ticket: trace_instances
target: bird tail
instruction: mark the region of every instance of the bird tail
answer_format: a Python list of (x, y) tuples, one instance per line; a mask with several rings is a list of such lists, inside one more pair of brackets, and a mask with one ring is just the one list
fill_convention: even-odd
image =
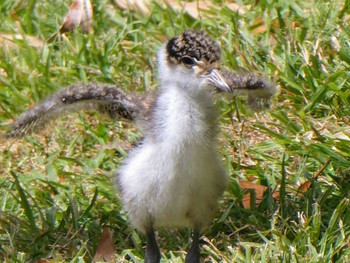
[(20, 137), (42, 128), (52, 120), (66, 114), (83, 110), (96, 110), (102, 113), (106, 113), (112, 117), (120, 116), (127, 119), (134, 119), (137, 112), (136, 99), (124, 93), (114, 85), (93, 83), (88, 84), (78, 84), (72, 85), (59, 91), (48, 98), (34, 108), (27, 111), (20, 115), (15, 122), (11, 125), (11, 129), (6, 135), (6, 137)]

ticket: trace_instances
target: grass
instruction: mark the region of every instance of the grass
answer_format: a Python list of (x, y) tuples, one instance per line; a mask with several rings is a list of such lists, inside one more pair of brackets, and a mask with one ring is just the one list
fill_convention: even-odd
[[(21, 113), (48, 95), (67, 85), (77, 82), (105, 82), (118, 84), (122, 89), (143, 92), (157, 88), (155, 53), (162, 41), (180, 33), (186, 28), (200, 28), (220, 41), (223, 52), (223, 66), (239, 71), (249, 71), (268, 76), (280, 86), (281, 92), (268, 112), (253, 113), (245, 106), (244, 98), (218, 98), (222, 125), (221, 152), (231, 179), (216, 218), (205, 234), (202, 253), (207, 262), (350, 262), (350, 207), (349, 203), (350, 183), (350, 94), (349, 90), (350, 42), (350, 5), (349, 1), (257, 1), (238, 1), (244, 12), (235, 12), (216, 1), (218, 8), (204, 11), (198, 19), (157, 3), (151, 4), (151, 13), (146, 15), (117, 7), (113, 1), (95, 0), (94, 5), (94, 35), (84, 35), (78, 31), (68, 35), (68, 40), (39, 49), (27, 41), (15, 41), (15, 47), (0, 49), (0, 123), (2, 130)], [(144, 238), (128, 226), (127, 219), (112, 183), (115, 172), (129, 149), (140, 137), (139, 131), (130, 123), (120, 120), (112, 120), (94, 113), (82, 113), (68, 116), (54, 122), (38, 134), (18, 140), (2, 140), (0, 147), (0, 257), (7, 262), (28, 262), (42, 260), (46, 262), (90, 262), (93, 256), (104, 225), (112, 229), (117, 250), (117, 262), (143, 260)], [(15, 33), (44, 40), (56, 32), (68, 8), (66, 1), (23, 1), (5, 0), (0, 5), (0, 33)], [(163, 255), (162, 262), (182, 262), (191, 237), (187, 230), (171, 231), (160, 230), (159, 240)], [(238, 179), (251, 180), (269, 188), (261, 204), (245, 210), (240, 203), (245, 192), (239, 188)], [(313, 187), (298, 194), (299, 185), (309, 180)], [(316, 181), (313, 176), (328, 160), (332, 160)], [(272, 198), (273, 189), (280, 189), (278, 201)]]

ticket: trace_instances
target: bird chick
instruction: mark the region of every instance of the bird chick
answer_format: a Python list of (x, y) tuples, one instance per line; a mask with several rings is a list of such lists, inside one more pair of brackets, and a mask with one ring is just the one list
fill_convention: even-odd
[[(204, 32), (186, 31), (181, 35), (172, 39), (159, 50), (158, 59), (160, 90), (149, 111), (148, 124), (143, 126), (144, 136), (143, 143), (131, 152), (121, 167), (117, 176), (117, 183), (119, 187), (124, 207), (133, 226), (146, 235), (147, 240), (145, 262), (159, 262), (160, 254), (154, 233), (154, 228), (165, 227), (190, 227), (194, 229), (193, 241), (186, 258), (186, 262), (196, 263), (200, 261), (199, 237), (202, 230), (211, 220), (219, 199), (225, 189), (227, 178), (220, 159), (217, 148), (217, 139), (218, 131), (217, 116), (212, 97), (214, 87), (225, 90), (229, 90), (228, 86), (222, 79), (217, 69), (220, 63), (220, 46)], [(208, 85), (208, 79), (212, 80), (212, 85)]]

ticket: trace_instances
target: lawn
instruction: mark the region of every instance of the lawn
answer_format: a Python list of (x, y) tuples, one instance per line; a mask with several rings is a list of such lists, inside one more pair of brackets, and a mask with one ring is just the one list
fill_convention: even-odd
[[(168, 6), (161, 1), (151, 3), (148, 8), (120, 7), (119, 1), (92, 0), (94, 14), (93, 33), (85, 34), (79, 29), (49, 43), (44, 42), (58, 30), (69, 8), (67, 1), (3, 0), (0, 4), (0, 131), (3, 136), (10, 125), (21, 113), (37, 104), (44, 98), (68, 85), (79, 82), (100, 82), (114, 84), (126, 92), (151, 92), (157, 88), (156, 53), (162, 42), (190, 28), (204, 30), (218, 41), (222, 48), (222, 67), (241, 72), (250, 72), (264, 76), (277, 84), (281, 92), (273, 99), (270, 110), (255, 113), (246, 104), (246, 98), (217, 95), (221, 124), (220, 149), (230, 180), (213, 223), (206, 230), (201, 242), (203, 262), (350, 262), (350, 26), (350, 1), (298, 1), (284, 0), (238, 1), (234, 4), (224, 4), (220, 1), (194, 1), (186, 10), (171, 0)], [(0, 257), (6, 262), (90, 262), (95, 255), (101, 234), (105, 228), (113, 235), (115, 262), (138, 262), (143, 260), (145, 239), (129, 226), (113, 182), (116, 171), (128, 152), (143, 136), (132, 122), (121, 119), (113, 119), (95, 112), (80, 112), (55, 120), (36, 133), (19, 139), (0, 139)], [(158, 232), (163, 262), (182, 262), (191, 240), (190, 232), (186, 229), (162, 230)], [(267, 187), (264, 194), (241, 188), (242, 182), (249, 182), (257, 190)], [(196, 13), (197, 5), (206, 9)]]

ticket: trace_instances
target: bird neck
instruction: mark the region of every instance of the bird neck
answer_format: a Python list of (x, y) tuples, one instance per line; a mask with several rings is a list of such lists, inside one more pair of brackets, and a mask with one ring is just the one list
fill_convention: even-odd
[(152, 113), (149, 129), (151, 131), (151, 135), (149, 138), (158, 142), (164, 142), (178, 146), (192, 144), (206, 144), (214, 138), (216, 133), (216, 112), (213, 105), (211, 94), (203, 91), (196, 94), (189, 93), (182, 87), (168, 83), (168, 85), (162, 87), (156, 99)]
[(158, 54), (159, 77), (160, 83), (160, 89), (155, 99), (149, 112), (149, 116), (142, 126), (145, 134), (145, 141), (149, 140), (152, 142), (165, 142), (170, 150), (170, 144), (176, 147), (183, 145), (206, 145), (216, 137), (217, 129), (217, 116), (213, 101), (212, 95), (206, 88), (202, 87), (201, 79), (182, 75), (178, 69), (169, 67), (166, 58), (166, 53), (163, 45)]

